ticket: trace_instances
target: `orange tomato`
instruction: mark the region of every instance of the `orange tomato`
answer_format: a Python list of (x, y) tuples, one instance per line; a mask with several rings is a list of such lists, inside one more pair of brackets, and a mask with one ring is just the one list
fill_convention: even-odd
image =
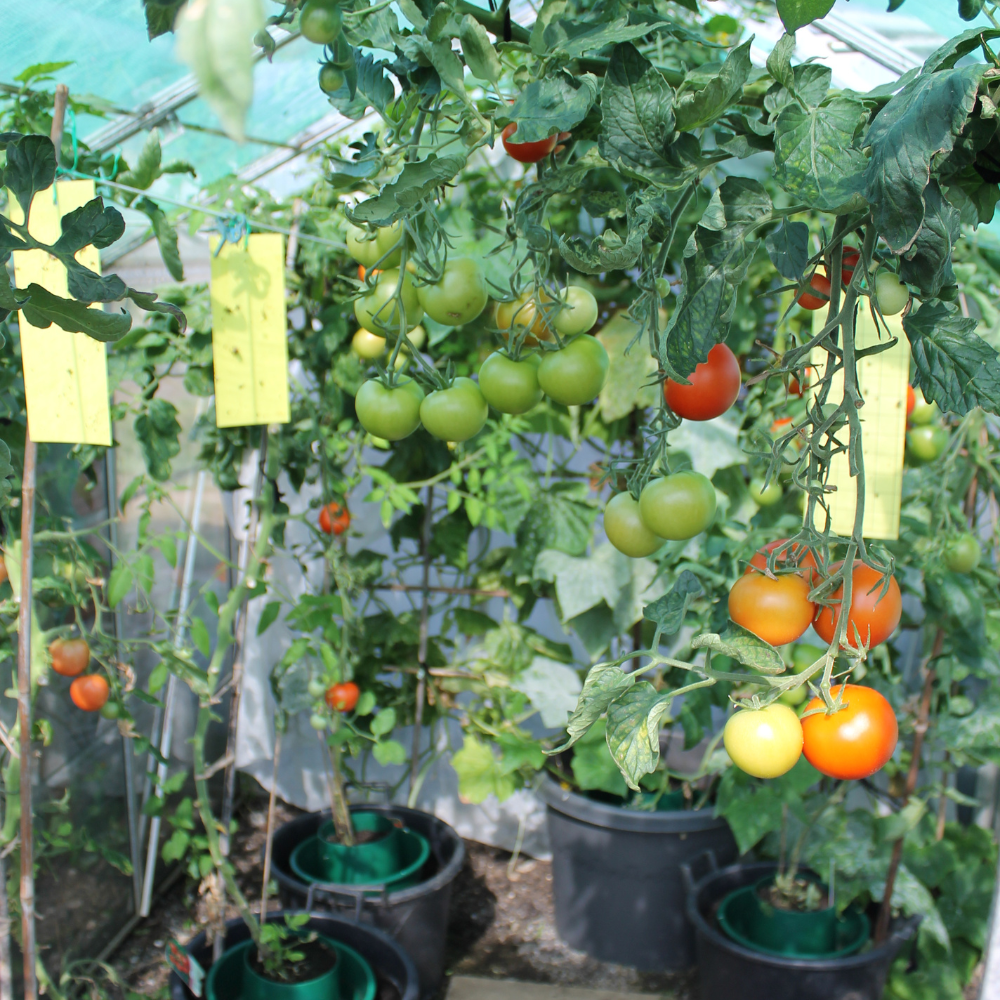
[(784, 573), (772, 579), (759, 572), (751, 571), (738, 579), (730, 591), (728, 601), (729, 614), (732, 620), (772, 645), (777, 646), (796, 641), (806, 631), (815, 614), (815, 606), (808, 598), (810, 584), (798, 573)]
[(906, 416), (908, 420), (916, 405), (916, 396), (912, 385), (907, 384), (907, 393)]
[(332, 685), (326, 692), (325, 699), (329, 707), (337, 711), (344, 712), (350, 711), (356, 706), (360, 693), (358, 685), (352, 681)]
[(339, 536), (347, 530), (351, 522), (351, 516), (347, 508), (336, 502), (331, 502), (321, 509), (318, 517), (319, 527), (324, 533)]
[[(367, 271), (364, 265), (358, 264), (358, 278), (360, 281), (364, 281), (366, 277)], [(375, 269), (371, 272), (372, 276), (376, 276), (381, 273), (381, 269)]]
[[(524, 346), (535, 346), (540, 341), (552, 340), (552, 334), (543, 311), (535, 301), (534, 290), (529, 288), (524, 290), (514, 301), (500, 303), (496, 306), (495, 317), (496, 326), (506, 341), (512, 332), (516, 337), (525, 331)], [(542, 289), (537, 289), (537, 298), (543, 305), (554, 300)]]
[[(818, 565), (812, 552), (804, 544), (797, 543), (783, 551), (776, 561), (776, 569), (788, 563), (789, 557), (798, 568), (798, 573), (810, 586), (814, 584)], [(786, 543), (789, 539), (779, 539), (766, 545), (756, 553), (745, 571), (745, 575), (757, 570), (766, 574), (768, 556), (773, 550)]]
[(74, 704), (83, 711), (91, 712), (100, 710), (108, 700), (110, 688), (108, 683), (103, 675), (94, 674), (77, 677), (70, 686), (70, 696)]
[[(831, 694), (836, 698), (843, 686), (843, 709), (830, 715), (824, 712), (806, 716), (802, 721), (804, 742), (803, 751), (808, 761), (823, 774), (837, 779), (854, 780), (868, 777), (883, 767), (893, 754), (898, 738), (898, 724), (891, 705), (878, 691), (866, 686), (848, 684), (832, 688)], [(822, 698), (816, 697), (807, 704), (807, 711), (823, 707)]]
[(517, 129), (517, 123), (511, 123), (504, 128), (501, 135), (503, 147), (509, 156), (521, 163), (536, 163), (543, 159), (551, 153), (562, 135), (553, 135), (541, 140), (520, 143), (509, 141)]
[(52, 642), (48, 648), (52, 663), (53, 670), (58, 674), (69, 677), (75, 677), (82, 673), (87, 668), (90, 658), (90, 649), (88, 644), (83, 638), (73, 639), (63, 639), (59, 638)]
[[(888, 589), (884, 596), (880, 597), (883, 578), (879, 572), (858, 560), (854, 564), (852, 576), (852, 593), (851, 606), (846, 627), (846, 642), (856, 648), (855, 625), (862, 641), (874, 647), (888, 639), (900, 621), (902, 609), (901, 593), (895, 578), (890, 576)], [(813, 624), (818, 635), (828, 644), (833, 640), (841, 612), (840, 604), (829, 607), (821, 607)], [(843, 590), (842, 586), (831, 596), (834, 601), (842, 600)], [(831, 569), (835, 572), (843, 563), (837, 563)]]

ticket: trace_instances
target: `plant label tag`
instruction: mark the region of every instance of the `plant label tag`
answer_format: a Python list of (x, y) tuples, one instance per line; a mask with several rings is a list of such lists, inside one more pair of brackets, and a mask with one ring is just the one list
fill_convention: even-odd
[[(889, 330), (876, 328), (867, 300), (859, 304), (856, 323), (856, 345), (858, 350), (889, 342), (890, 335), (897, 341), (892, 348), (859, 360), (857, 365), (860, 391), (865, 404), (859, 412), (862, 428), (861, 438), (866, 486), (863, 534), (865, 538), (890, 540), (898, 538), (900, 518), (906, 426), (906, 404), (910, 365), (910, 347), (899, 315), (886, 317), (884, 321)], [(848, 538), (853, 531), (857, 499), (857, 480), (851, 477), (847, 454), (833, 456), (828, 483), (837, 490), (827, 495), (833, 532)], [(843, 398), (843, 372), (834, 376), (827, 402), (836, 406)], [(821, 372), (826, 362), (826, 351), (817, 347), (812, 353), (812, 364)], [(825, 324), (826, 310), (818, 310), (813, 317), (813, 333), (818, 333)], [(838, 433), (838, 438), (847, 444), (849, 431), (845, 428)], [(819, 510), (816, 525), (822, 530), (822, 514)]]
[[(54, 324), (42, 329), (29, 324), (22, 311), (18, 316), (29, 433), (35, 442), (56, 442), (110, 446), (112, 442), (106, 355), (106, 345), (80, 332), (67, 332)], [(29, 233), (41, 242), (52, 245), (61, 237), (61, 218), (96, 197), (94, 181), (87, 180), (59, 181), (55, 186), (35, 194), (30, 210)], [(66, 269), (57, 259), (38, 249), (13, 253), (16, 286), (23, 289), (34, 281), (57, 295), (69, 298)], [(76, 260), (93, 271), (100, 274), (99, 251), (91, 245), (77, 252)], [(9, 197), (12, 221), (23, 223), (23, 213), (15, 198)]]
[(246, 242), (220, 244), (220, 235), (211, 240), (211, 294), (216, 417), (218, 428), (288, 423), (290, 416), (286, 324), (283, 239), (280, 234), (251, 234)]
[(202, 997), (202, 986), (205, 975), (204, 970), (194, 957), (190, 955), (182, 945), (174, 939), (169, 939), (165, 949), (165, 957), (167, 962), (195, 997)]

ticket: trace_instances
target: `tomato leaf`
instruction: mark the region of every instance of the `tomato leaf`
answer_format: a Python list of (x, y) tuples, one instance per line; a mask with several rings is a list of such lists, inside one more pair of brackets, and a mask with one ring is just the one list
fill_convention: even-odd
[(1000, 37), (1000, 28), (990, 27), (977, 27), (966, 31), (952, 38), (931, 54), (925, 61), (922, 72), (928, 74), (939, 70), (952, 69), (961, 58), (980, 49), (982, 41), (988, 41)]
[(374, 717), (368, 725), (373, 735), (382, 736), (387, 734), (392, 731), (396, 724), (396, 714), (395, 709), (391, 707), (381, 709)]
[(378, 763), (384, 766), (392, 764), (399, 765), (405, 763), (407, 759), (407, 752), (404, 746), (395, 740), (385, 740), (377, 742), (373, 749), (373, 755)]
[(8, 145), (6, 152), (6, 166), (3, 177), (5, 185), (11, 190), (21, 207), (27, 224), (32, 199), (35, 193), (49, 188), (54, 181), (56, 164), (54, 147), (47, 135), (25, 135)]
[(462, 748), (452, 755), (452, 766), (458, 776), (459, 792), (462, 800), (477, 804), (482, 802), (493, 793), (501, 803), (517, 789), (514, 779), (504, 771), (492, 748), (474, 735), (465, 734)]
[(495, 121), (501, 126), (511, 122), (517, 122), (517, 130), (513, 139), (517, 142), (535, 142), (564, 131), (569, 131), (585, 118), (598, 97), (598, 81), (593, 74), (587, 73), (571, 79), (566, 73), (557, 73), (531, 83), (523, 90), (506, 116), (499, 113)]
[(691, 570), (684, 570), (678, 577), (672, 588), (664, 595), (643, 609), (643, 617), (657, 625), (655, 648), (661, 636), (672, 636), (680, 630), (687, 610), (692, 600), (704, 592), (701, 584)]
[(432, 153), (423, 160), (415, 163), (407, 163), (396, 180), (384, 187), (378, 196), (362, 202), (352, 210), (345, 210), (350, 220), (356, 224), (368, 222), (380, 226), (389, 226), (435, 189), (453, 178), (465, 164), (466, 160), (464, 156), (453, 155), (440, 157)]
[(191, 620), (190, 630), (191, 638), (195, 646), (204, 657), (209, 657), (211, 653), (211, 640), (208, 629), (204, 621), (200, 617), (196, 617)]
[(92, 245), (99, 249), (108, 247), (123, 235), (125, 227), (124, 220), (119, 211), (112, 206), (104, 206), (102, 198), (98, 196), (61, 218), (61, 236), (51, 248), (53, 255), (73, 255), (86, 246)]
[(281, 608), (281, 603), (276, 601), (267, 603), (263, 610), (257, 626), (256, 633), (258, 636), (263, 634), (277, 618)]
[(177, 13), (186, 0), (143, 0), (148, 38), (151, 40), (165, 33), (172, 32)]
[(574, 745), (607, 710), (612, 701), (631, 688), (635, 683), (635, 675), (623, 672), (618, 666), (611, 664), (599, 664), (590, 670), (586, 678), (575, 709), (571, 713), (566, 726), (568, 740), (548, 753), (557, 754)]
[(110, 574), (107, 589), (107, 600), (110, 607), (115, 608), (129, 592), (133, 584), (134, 577), (130, 566), (124, 560), (116, 563)]
[(903, 256), (900, 263), (900, 277), (904, 282), (915, 285), (919, 288), (924, 298), (936, 297), (944, 287), (955, 285), (955, 278), (952, 266), (952, 251), (961, 234), (961, 218), (959, 210), (944, 196), (937, 181), (932, 179), (923, 192), (925, 211), (922, 225), (912, 246)]
[(836, 0), (777, 0), (777, 10), (786, 31), (792, 33), (816, 20), (823, 18), (833, 7)]
[(181, 428), (177, 418), (177, 409), (168, 401), (157, 397), (150, 401), (147, 411), (136, 416), (134, 428), (150, 477), (160, 482), (166, 481), (170, 476), (171, 468), (170, 460), (180, 452), (179, 436)]
[(162, 260), (170, 275), (177, 281), (183, 281), (184, 276), (183, 267), (179, 252), (177, 233), (175, 227), (171, 225), (162, 209), (154, 202), (148, 198), (144, 197), (138, 200), (134, 207), (145, 214), (149, 218), (152, 230), (157, 242)]
[(628, 17), (622, 16), (606, 22), (575, 21), (564, 17), (553, 17), (545, 27), (542, 36), (546, 54), (557, 53), (573, 58), (578, 58), (586, 52), (600, 49), (613, 44), (627, 42), (647, 35), (656, 30), (656, 26), (649, 24), (629, 24)]
[(750, 631), (733, 622), (729, 622), (721, 633), (706, 633), (695, 637), (691, 642), (692, 649), (707, 648), (721, 654), (732, 658), (762, 674), (776, 675), (785, 671), (785, 665), (779, 652)]
[(0, 440), (0, 508), (8, 506), (10, 499), (15, 472), (11, 462), (11, 455), (7, 443)]
[(660, 72), (629, 42), (615, 46), (603, 83), (601, 94), (602, 121), (599, 139), (599, 152), (610, 163), (639, 171), (669, 167), (664, 151), (674, 134), (675, 117), (673, 109), (674, 93)]
[(809, 259), (809, 250), (808, 246), (809, 232), (808, 225), (803, 222), (792, 222), (785, 218), (779, 228), (766, 237), (765, 245), (769, 258), (780, 275), (790, 280), (802, 281)]
[(978, 406), (993, 413), (1000, 413), (1000, 361), (995, 350), (976, 333), (977, 320), (962, 316), (954, 306), (932, 298), (904, 318), (903, 325), (911, 346), (916, 371), (915, 382), (929, 401), (936, 402), (942, 410), (963, 415)]
[(23, 315), (34, 326), (47, 329), (52, 323), (69, 332), (81, 332), (101, 342), (114, 342), (121, 339), (131, 328), (131, 316), (125, 311), (110, 313), (90, 308), (83, 302), (55, 295), (39, 284), (32, 282), (25, 290), (29, 296), (29, 301), (22, 306)]
[(959, 68), (920, 75), (894, 96), (872, 121), (862, 145), (870, 148), (870, 160), (865, 173), (863, 194), (871, 205), (875, 226), (895, 254), (904, 253), (913, 245), (924, 219), (925, 211), (923, 193), (930, 179), (931, 161), (951, 151), (974, 106), (984, 65), (974, 64)]
[(729, 52), (717, 76), (701, 89), (681, 93), (677, 98), (675, 106), (676, 129), (686, 132), (706, 126), (722, 115), (741, 91), (749, 76), (751, 69), (750, 49), (754, 35), (745, 42)]
[(661, 718), (668, 708), (673, 697), (672, 692), (660, 693), (648, 681), (639, 681), (610, 704), (607, 710), (606, 736), (609, 749), (630, 788), (638, 790), (641, 777), (655, 770), (659, 760), (659, 730)]

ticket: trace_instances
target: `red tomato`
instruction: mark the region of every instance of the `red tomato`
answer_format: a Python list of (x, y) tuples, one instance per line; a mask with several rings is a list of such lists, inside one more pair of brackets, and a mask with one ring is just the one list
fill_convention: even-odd
[[(812, 552), (804, 545), (798, 543), (781, 553), (776, 562), (776, 567), (784, 565), (791, 555), (792, 561), (798, 566), (798, 574), (812, 586), (818, 569), (818, 565)], [(769, 555), (773, 550), (786, 543), (789, 539), (780, 539), (768, 544), (754, 555), (744, 574), (748, 574), (756, 570), (766, 574), (767, 560)]]
[(810, 286), (817, 294), (812, 294), (804, 291), (798, 298), (798, 303), (807, 310), (817, 310), (827, 305), (830, 298), (831, 284), (827, 276), (818, 272), (814, 272), (810, 280)]
[[(810, 388), (812, 381), (815, 377), (816, 373), (814, 369), (810, 367), (805, 370), (805, 377), (807, 381), (805, 387), (801, 385), (797, 377), (791, 376), (788, 385), (788, 393), (798, 398), (802, 398), (806, 389)], [(782, 424), (791, 423), (791, 418), (785, 418), (780, 421), (775, 421), (775, 425), (772, 426), (772, 432), (777, 424)]]
[(83, 711), (91, 712), (100, 710), (108, 700), (109, 694), (109, 684), (103, 675), (94, 674), (77, 677), (70, 686), (70, 697), (74, 704)]
[(324, 533), (339, 536), (347, 530), (351, 522), (351, 516), (347, 508), (336, 502), (331, 502), (320, 510), (318, 521), (320, 528)]
[[(806, 716), (801, 720), (804, 739), (803, 751), (808, 761), (823, 774), (838, 779), (851, 780), (869, 777), (884, 766), (891, 757), (898, 739), (898, 724), (891, 706), (880, 693), (869, 687), (850, 684), (843, 687), (843, 709), (831, 715), (824, 712)], [(816, 697), (807, 704), (807, 711), (823, 707), (822, 698)], [(842, 687), (836, 686), (830, 692), (835, 698)]]
[(521, 163), (536, 163), (550, 154), (556, 145), (559, 137), (554, 135), (545, 139), (529, 142), (518, 143), (507, 141), (517, 130), (517, 123), (511, 123), (503, 131), (501, 136), (504, 148), (509, 156)]
[(664, 384), (664, 395), (668, 406), (679, 416), (685, 419), (697, 421), (709, 420), (721, 415), (731, 407), (739, 394), (741, 379), (739, 364), (733, 352), (724, 344), (717, 344), (711, 348), (706, 361), (697, 365), (695, 370), (688, 378), (690, 385), (683, 385), (668, 378)]
[(907, 389), (906, 418), (909, 419), (916, 405), (916, 397), (915, 392), (912, 386), (908, 384)]
[(87, 668), (90, 658), (90, 649), (88, 643), (83, 639), (63, 639), (59, 638), (52, 642), (48, 648), (52, 663), (53, 670), (58, 674), (69, 677), (75, 677), (82, 673)]
[[(366, 277), (367, 271), (364, 265), (358, 264), (358, 278), (360, 281), (364, 281)], [(381, 269), (375, 269), (370, 273), (374, 276), (381, 274)]]
[(854, 271), (860, 258), (860, 253), (856, 249), (849, 247), (844, 247), (842, 255), (842, 281), (845, 286), (849, 284), (853, 276)]
[(793, 422), (793, 417), (784, 417), (775, 420), (772, 424), (770, 430), (772, 435), (783, 433), (790, 428)]
[(350, 681), (332, 685), (326, 692), (325, 699), (330, 708), (342, 712), (351, 711), (356, 706), (360, 692), (357, 683)]
[[(894, 577), (890, 577), (888, 590), (880, 600), (883, 577), (879, 572), (857, 560), (854, 564), (852, 579), (852, 602), (846, 629), (846, 642), (856, 648), (855, 625), (863, 643), (867, 642), (872, 648), (887, 640), (900, 621), (902, 609), (900, 589)], [(828, 644), (833, 640), (841, 609), (838, 603), (832, 607), (821, 607), (813, 625), (818, 635)], [(843, 589), (842, 585), (832, 596), (835, 601), (843, 598)], [(836, 563), (831, 570), (837, 571), (843, 563)]]
[(729, 614), (732, 620), (772, 645), (777, 646), (796, 641), (806, 631), (815, 614), (815, 605), (807, 599), (811, 585), (798, 573), (786, 573), (772, 579), (759, 572), (751, 571), (738, 579), (730, 591), (728, 601)]

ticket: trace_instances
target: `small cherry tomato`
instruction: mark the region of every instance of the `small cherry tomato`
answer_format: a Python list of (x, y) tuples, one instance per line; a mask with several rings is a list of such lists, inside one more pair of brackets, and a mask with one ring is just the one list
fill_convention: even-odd
[(550, 154), (553, 150), (558, 140), (558, 135), (553, 135), (541, 140), (519, 143), (508, 141), (517, 129), (517, 123), (511, 123), (504, 128), (501, 135), (503, 146), (508, 155), (517, 161), (523, 163), (536, 163)]
[(516, 337), (524, 336), (524, 346), (535, 346), (540, 341), (552, 340), (552, 333), (547, 324), (545, 312), (538, 303), (544, 305), (554, 300), (542, 289), (528, 289), (524, 290), (514, 301), (499, 303), (496, 308), (495, 319), (497, 328), (506, 341), (512, 335)]
[(643, 523), (639, 509), (639, 504), (629, 492), (625, 491), (614, 496), (607, 503), (604, 514), (604, 530), (611, 544), (619, 551), (632, 558), (641, 558), (652, 554), (664, 545), (665, 540), (654, 533)]
[(927, 425), (933, 422), (939, 414), (939, 409), (936, 403), (928, 402), (920, 390), (914, 390), (914, 406), (908, 410), (909, 422), (915, 426)]
[(409, 272), (401, 276), (398, 267), (388, 270), (379, 272), (376, 278), (374, 288), (366, 292), (354, 302), (354, 312), (360, 326), (382, 337), (387, 330), (395, 333), (399, 327), (399, 301), (395, 298), (398, 286), (402, 280), (401, 298), (406, 329), (412, 329), (423, 319), (423, 309), (420, 305), (416, 290)]
[(108, 682), (102, 674), (78, 676), (70, 686), (70, 697), (74, 704), (83, 711), (91, 712), (100, 710), (108, 700), (110, 690)]
[(846, 286), (850, 284), (855, 270), (860, 259), (860, 254), (858, 250), (848, 247), (844, 247), (842, 254), (842, 283)]
[(798, 573), (783, 573), (772, 579), (762, 573), (754, 571), (740, 577), (731, 588), (728, 599), (728, 608), (731, 619), (773, 646), (778, 646), (798, 640), (809, 627), (815, 615), (815, 604), (808, 600), (811, 585)]
[(307, 40), (316, 44), (326, 45), (332, 43), (341, 32), (342, 22), (342, 17), (339, 6), (329, 0), (306, 0), (300, 16), (300, 32)]
[(323, 507), (320, 511), (318, 520), (320, 529), (325, 533), (340, 536), (350, 527), (351, 517), (347, 507), (335, 502), (331, 502)]
[(487, 357), (480, 368), (479, 377), (479, 388), (488, 403), (501, 413), (521, 414), (533, 409), (542, 399), (543, 394), (538, 382), (538, 368), (541, 360), (536, 354), (516, 361), (501, 351), (496, 351)]
[(480, 263), (470, 258), (456, 258), (447, 260), (440, 280), (436, 283), (417, 287), (417, 297), (426, 314), (436, 321), (448, 326), (462, 326), (477, 318), (484, 310), (489, 299), (485, 276)]
[(783, 496), (783, 489), (777, 479), (772, 479), (766, 486), (762, 477), (756, 477), (750, 481), (749, 490), (752, 499), (759, 507), (769, 507), (780, 502)]
[(361, 385), (354, 401), (358, 419), (364, 429), (375, 436), (391, 441), (403, 440), (420, 426), (420, 407), (425, 394), (416, 382), (409, 380), (388, 390), (378, 379), (369, 379)]
[(875, 282), (875, 298), (881, 313), (885, 316), (895, 315), (903, 311), (909, 300), (910, 294), (908, 289), (894, 272), (882, 269), (877, 275)]
[(359, 327), (352, 339), (352, 348), (359, 357), (366, 360), (373, 360), (381, 356), (386, 351), (386, 338), (367, 330), (363, 327)]
[(979, 541), (973, 534), (966, 532), (958, 535), (947, 542), (944, 556), (946, 566), (950, 571), (963, 574), (971, 572), (978, 567), (981, 557), (981, 547)]
[[(803, 751), (808, 761), (823, 774), (837, 779), (854, 780), (868, 777), (882, 768), (892, 755), (898, 739), (898, 724), (891, 705), (877, 690), (860, 685), (848, 684), (831, 688), (831, 695), (835, 698), (842, 689), (844, 709), (830, 715), (824, 711), (804, 718), (802, 724), (804, 740)], [(817, 696), (807, 705), (807, 712), (824, 707), (822, 699)]]
[(89, 664), (90, 658), (90, 649), (88, 643), (83, 638), (71, 639), (65, 639), (59, 638), (52, 642), (48, 648), (52, 663), (53, 670), (58, 674), (69, 677), (75, 677), (83, 673)]
[(934, 461), (942, 455), (947, 448), (949, 437), (946, 429), (938, 425), (924, 425), (912, 427), (907, 433), (906, 438), (907, 449), (911, 458), (916, 460), (918, 464), (929, 463)]
[(346, 78), (344, 72), (339, 68), (330, 63), (326, 63), (321, 67), (318, 80), (320, 89), (327, 94), (332, 94), (339, 90), (343, 85)]
[(908, 420), (909, 420), (916, 406), (916, 396), (912, 385), (907, 384), (907, 391), (906, 416)]
[(124, 714), (124, 707), (116, 701), (108, 700), (100, 710), (100, 713), (103, 718), (115, 720), (121, 718)]
[[(889, 586), (884, 596), (880, 596), (884, 577), (875, 569), (855, 560), (852, 576), (852, 593), (851, 606), (846, 627), (846, 643), (856, 648), (855, 626), (862, 641), (872, 648), (887, 640), (899, 623), (902, 611), (902, 603), (900, 589), (894, 577), (889, 577)], [(815, 630), (822, 640), (828, 644), (832, 642), (842, 609), (839, 603), (829, 607), (821, 607), (813, 624)], [(831, 595), (834, 601), (842, 600), (844, 590), (842, 586)], [(831, 567), (834, 572), (841, 568), (842, 562)]]
[(8, 574), (5, 563), (2, 550), (0, 550), (0, 585), (1, 585), (8, 580)]
[[(816, 377), (816, 373), (815, 369), (811, 367), (806, 367), (805, 374), (806, 384), (803, 386), (797, 377), (791, 375), (788, 385), (788, 394), (798, 398), (802, 398), (806, 391), (810, 388), (813, 381)], [(793, 418), (785, 418), (781, 421), (775, 421), (775, 424), (782, 423), (791, 423)], [(772, 425), (772, 433), (774, 428)]]
[(358, 685), (352, 681), (332, 685), (326, 692), (326, 702), (331, 709), (342, 712), (348, 712), (354, 709), (358, 701), (360, 693)]
[(710, 420), (723, 414), (732, 406), (739, 394), (741, 379), (739, 364), (736, 357), (727, 345), (720, 343), (711, 348), (706, 361), (697, 365), (694, 372), (688, 376), (689, 385), (684, 385), (668, 378), (664, 383), (665, 401), (672, 411), (682, 418), (695, 421)]
[(791, 707), (780, 703), (773, 703), (760, 710), (744, 709), (738, 711), (727, 721), (723, 737), (725, 748), (735, 765), (748, 774), (760, 778), (776, 778), (788, 772), (801, 756), (803, 745), (803, 728), (798, 717)]
[(824, 307), (829, 303), (831, 288), (831, 284), (827, 276), (818, 272), (814, 272), (810, 280), (810, 286), (815, 294), (808, 292), (803, 292), (798, 299), (799, 305), (808, 310), (814, 311)]
[(566, 288), (561, 297), (563, 307), (556, 312), (552, 322), (554, 327), (562, 337), (572, 337), (589, 332), (597, 321), (599, 311), (596, 299), (589, 289), (578, 285), (571, 285)]

